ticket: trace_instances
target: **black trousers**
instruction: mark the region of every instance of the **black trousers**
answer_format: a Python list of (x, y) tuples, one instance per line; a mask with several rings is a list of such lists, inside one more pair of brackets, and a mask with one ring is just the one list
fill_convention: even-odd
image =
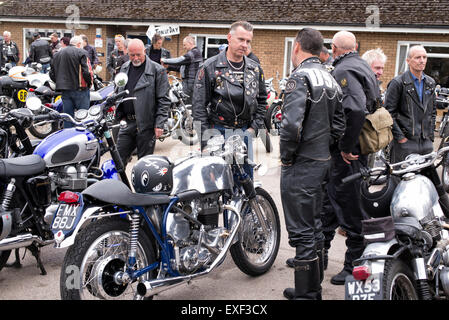
[(352, 269), (352, 261), (360, 257), (364, 249), (363, 236), (361, 235), (362, 225), (361, 221), (367, 219), (368, 215), (364, 211), (361, 206), (360, 199), (360, 187), (361, 179), (347, 184), (342, 184), (341, 179), (355, 173), (359, 172), (361, 167), (367, 165), (367, 156), (360, 155), (358, 161), (351, 161), (350, 165), (344, 162), (339, 150), (334, 150), (332, 153), (331, 168), (329, 176), (329, 181), (327, 185), (327, 192), (328, 200), (331, 206), (327, 211), (322, 210), (323, 220), (323, 229), (326, 230), (326, 237), (330, 236), (331, 229), (338, 225), (346, 232), (347, 237), (346, 242), (347, 250), (345, 254), (344, 268), (350, 272)]
[(433, 143), (430, 139), (426, 139), (419, 137), (413, 137), (404, 143), (400, 143), (393, 139), (393, 143), (391, 151), (391, 159), (392, 163), (400, 162), (404, 160), (410, 154), (414, 153), (423, 155), (429, 153), (433, 151)]
[(321, 219), (320, 214), (322, 203), (322, 183), (329, 166), (329, 161), (318, 161), (305, 158), (297, 158), (295, 163), (290, 166), (282, 166), (280, 183), (281, 191), (281, 197), (285, 220), (290, 246), (296, 247), (296, 259), (301, 260), (309, 260), (316, 258), (316, 243), (324, 240), (321, 228)]
[(153, 128), (139, 132), (137, 129), (137, 125), (136, 121), (127, 120), (128, 124), (127, 128), (120, 128), (117, 138), (117, 148), (124, 164), (126, 165), (130, 160), (133, 151), (137, 148), (137, 153), (138, 159), (150, 154), (153, 154), (156, 140)]

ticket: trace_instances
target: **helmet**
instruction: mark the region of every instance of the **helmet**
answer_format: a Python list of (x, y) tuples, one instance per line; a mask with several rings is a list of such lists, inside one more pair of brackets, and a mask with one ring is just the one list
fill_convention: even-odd
[(396, 179), (388, 175), (386, 183), (381, 190), (376, 191), (372, 192), (369, 189), (369, 182), (364, 180), (361, 183), (360, 189), (361, 195), (361, 203), (362, 207), (370, 217), (375, 218), (384, 217), (390, 215), (390, 205), (393, 195), (395, 189), (398, 183)]
[(158, 192), (167, 193), (171, 192), (173, 184), (173, 164), (169, 161), (167, 157), (155, 155), (150, 155), (140, 158), (133, 167), (131, 175), (132, 184), (136, 193), (147, 193)]

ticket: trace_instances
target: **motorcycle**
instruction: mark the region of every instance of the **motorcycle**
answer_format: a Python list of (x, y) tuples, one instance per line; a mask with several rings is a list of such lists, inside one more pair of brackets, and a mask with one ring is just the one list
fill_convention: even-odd
[(12, 109), (25, 107), (27, 94), (29, 88), (37, 88), (44, 85), (54, 89), (55, 85), (50, 79), (48, 74), (44, 74), (40, 73), (41, 65), (33, 62), (30, 66), (16, 66), (11, 68), (8, 72), (8, 75), (0, 76), (0, 113), (5, 113)]
[(280, 92), (279, 96), (275, 99), (267, 110), (266, 114), (265, 119), (266, 126), (270, 133), (275, 136), (279, 135), (279, 132), (282, 120), (282, 111), (283, 103), (285, 92), (285, 88), (287, 80), (285, 77), (284, 79), (278, 80)]
[(164, 133), (158, 138), (161, 142), (165, 140), (165, 138), (171, 136), (175, 139), (180, 139), (185, 145), (195, 145), (198, 141), (198, 135), (195, 130), (193, 124), (192, 109), (192, 105), (186, 105), (184, 101), (187, 95), (183, 92), (181, 80), (172, 75), (168, 76), (171, 81), (169, 93), (169, 97), (171, 101), (169, 116), (168, 120), (164, 125)]
[[(449, 117), (448, 113), (449, 99), (449, 89), (437, 86), (436, 91), (436, 104), (438, 109), (443, 109), (443, 115), (438, 132), (441, 139), (439, 146), (439, 149), (449, 145)], [(449, 155), (446, 154), (441, 162), (442, 168), (441, 178), (445, 191), (449, 193)]]
[[(362, 221), (362, 232), (366, 245), (362, 256), (353, 262), (354, 267), (351, 275), (345, 279), (345, 300), (416, 300), (449, 299), (449, 226), (445, 220), (449, 215), (449, 198), (442, 186), (434, 164), (449, 151), (449, 146), (436, 151), (425, 155), (410, 154), (404, 161), (382, 167), (367, 169), (343, 179), (343, 184), (363, 177), (361, 192), (362, 206), (372, 218)], [(367, 182), (371, 177), (387, 174), (388, 180), (382, 190), (370, 190)]]
[[(124, 184), (118, 181), (100, 181), (80, 193), (66, 192), (61, 201), (53, 222), (52, 228), (58, 249), (68, 247), (61, 270), (60, 287), (62, 299), (102, 299), (149, 298), (158, 293), (194, 279), (208, 274), (222, 263), (229, 251), (239, 269), (252, 277), (266, 273), (271, 267), (278, 253), (280, 238), (280, 225), (278, 212), (272, 197), (248, 176), (242, 168), (242, 163), (249, 163), (256, 169), (260, 168), (246, 158), (246, 146), (240, 136), (232, 136), (226, 141), (224, 151), (219, 148), (223, 141), (209, 140), (210, 156), (194, 153), (173, 163), (166, 156), (150, 155), (142, 158), (133, 166), (132, 179), (135, 194)], [(219, 224), (220, 214), (224, 220)]]
[[(103, 112), (129, 92), (125, 91), (121, 93), (110, 96), (103, 104), (94, 106), (89, 109), (89, 114), (93, 117), (82, 122), (78, 122), (69, 115), (51, 110), (48, 114), (33, 116), (30, 110), (25, 108), (30, 113), (26, 115), (15, 112), (14, 116), (25, 121), (65, 120), (74, 123), (76, 127), (58, 131), (41, 141), (34, 149), (33, 154), (15, 158), (1, 159), (0, 180), (2, 188), (0, 211), (0, 269), (3, 268), (12, 250), (16, 248), (16, 260), (14, 265), (21, 265), (17, 249), (25, 247), (35, 256), (42, 275), (47, 274), (40, 258), (40, 247), (53, 243), (54, 239), (50, 227), (58, 205), (58, 200), (65, 190), (81, 191), (91, 184), (102, 179), (120, 179), (129, 185), (122, 161), (119, 155)], [(103, 154), (109, 151), (113, 159), (105, 161), (100, 168), (100, 159)], [(34, 96), (34, 102), (40, 105), (40, 100)]]

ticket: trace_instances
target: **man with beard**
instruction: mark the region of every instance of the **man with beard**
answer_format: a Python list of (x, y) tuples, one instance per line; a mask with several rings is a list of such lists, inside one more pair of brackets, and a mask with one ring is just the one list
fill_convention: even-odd
[(164, 68), (160, 65), (150, 60), (145, 53), (145, 47), (143, 43), (140, 39), (131, 39), (128, 44), (128, 52), (129, 60), (121, 68), (121, 72), (128, 74), (128, 81), (125, 87), (118, 91), (129, 90), (129, 96), (137, 98), (134, 100), (126, 100), (118, 106), (116, 113), (116, 118), (118, 121), (125, 120), (128, 125), (120, 128), (118, 135), (117, 147), (124, 164), (128, 162), (134, 149), (137, 148), (137, 155), (139, 159), (154, 152), (155, 140), (162, 135), (164, 124), (167, 120), (170, 104), (170, 100), (168, 96), (169, 88), (168, 78)]

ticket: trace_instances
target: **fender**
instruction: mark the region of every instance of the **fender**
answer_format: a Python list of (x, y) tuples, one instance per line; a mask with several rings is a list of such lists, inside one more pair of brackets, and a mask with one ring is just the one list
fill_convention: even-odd
[(388, 255), (391, 248), (398, 243), (396, 239), (393, 239), (387, 242), (377, 242), (368, 244), (365, 248), (360, 260), (366, 260), (363, 258), (371, 258), (368, 260), (371, 265), (371, 274), (384, 273), (385, 260), (384, 258), (376, 259), (372, 258), (378, 256), (380, 257)]

